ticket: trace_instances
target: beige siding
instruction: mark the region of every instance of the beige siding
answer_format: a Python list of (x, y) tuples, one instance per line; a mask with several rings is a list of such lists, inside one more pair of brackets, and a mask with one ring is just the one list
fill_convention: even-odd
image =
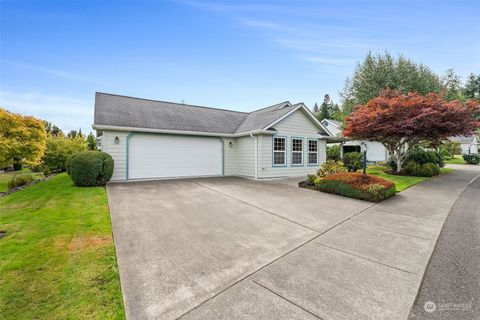
[[(126, 144), (127, 136), (130, 132), (116, 131), (103, 131), (102, 144), (102, 151), (103, 151), (111, 155), (114, 161), (114, 170), (113, 175), (111, 181), (119, 180), (126, 180)], [(119, 143), (115, 145), (115, 137), (119, 136)]]
[[(319, 165), (307, 165), (308, 155), (307, 149), (308, 147), (308, 139), (318, 139), (320, 130), (304, 112), (305, 111), (298, 110), (274, 126), (277, 132), (274, 136), (265, 135), (259, 136), (259, 178), (285, 177), (292, 176), (304, 176), (310, 173), (314, 173), (326, 159), (326, 143), (322, 140), (318, 140), (319, 160)], [(276, 167), (272, 166), (273, 138), (275, 136), (286, 137), (287, 147), (287, 165), (282, 167)], [(291, 166), (291, 147), (292, 137), (299, 138), (303, 138), (303, 165), (299, 166)]]
[[(272, 149), (273, 135), (257, 135), (258, 171), (258, 177), (263, 178), (296, 176), (303, 176), (309, 173), (315, 172), (319, 166), (311, 166), (307, 165), (308, 154), (307, 150), (309, 138), (318, 138), (318, 133), (319, 129), (307, 116), (303, 111), (298, 110), (274, 126), (277, 131), (275, 135), (287, 137), (287, 166), (283, 167), (272, 167)], [(224, 176), (238, 176), (255, 177), (255, 138), (248, 136), (236, 138), (224, 138)], [(112, 181), (126, 180), (126, 168), (127, 164), (126, 153), (126, 142), (129, 132), (115, 131), (104, 131), (102, 141), (102, 150), (110, 154), (114, 160), (115, 163)], [(291, 166), (291, 141), (292, 137), (296, 137), (303, 138), (304, 162), (303, 166)], [(326, 160), (326, 143), (322, 140), (318, 140), (319, 156), (319, 165)], [(119, 143), (115, 144), (114, 139), (119, 136)], [(230, 141), (232, 146), (230, 149)]]
[[(224, 175), (227, 176), (232, 176), (237, 174), (237, 146), (236, 139), (231, 139), (225, 138), (224, 140), (223, 138), (224, 144)], [(231, 148), (230, 145), (230, 141), (231, 143)]]
[(319, 162), (320, 164), (326, 161), (327, 159), (327, 145), (325, 140), (319, 140)]
[(236, 144), (234, 141), (233, 148), (235, 149), (236, 157), (236, 173), (235, 175), (251, 177), (254, 177), (255, 173), (255, 155), (254, 150), (255, 146), (254, 141), (255, 139), (249, 136), (244, 137), (236, 138)]

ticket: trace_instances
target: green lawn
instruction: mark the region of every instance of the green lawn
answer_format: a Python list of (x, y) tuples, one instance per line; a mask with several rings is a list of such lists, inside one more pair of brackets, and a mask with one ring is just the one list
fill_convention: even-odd
[[(388, 168), (378, 165), (373, 166), (367, 166), (367, 173), (378, 176), (390, 181), (394, 182), (396, 185), (397, 192), (400, 192), (412, 186), (422, 182), (430, 178), (426, 177), (420, 177), (406, 176), (394, 175), (383, 172)], [(447, 168), (441, 168), (441, 174), (444, 174), (453, 171), (453, 169)]]
[(0, 198), (0, 230), (7, 232), (0, 242), (0, 319), (124, 319), (124, 314), (110, 221), (105, 188), (101, 187), (89, 188), (74, 187), (66, 174), (60, 174), (52, 178), (10, 195)]
[[(12, 172), (0, 173), (0, 192), (4, 192), (8, 191), (8, 183), (12, 176), (18, 174), (34, 174), (27, 169), (23, 169), (25, 170)], [(40, 178), (44, 175), (41, 173), (33, 173)]]
[(445, 163), (450, 164), (465, 164), (465, 162), (462, 156), (458, 155), (456, 155), (450, 160), (446, 160)]

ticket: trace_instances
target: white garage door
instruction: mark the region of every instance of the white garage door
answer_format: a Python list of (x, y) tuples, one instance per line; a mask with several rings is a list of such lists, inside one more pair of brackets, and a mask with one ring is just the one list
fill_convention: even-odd
[(213, 176), (222, 174), (222, 142), (217, 138), (196, 137), (188, 136), (158, 135), (134, 134), (129, 138), (128, 149), (128, 179), (187, 177), (194, 176)]

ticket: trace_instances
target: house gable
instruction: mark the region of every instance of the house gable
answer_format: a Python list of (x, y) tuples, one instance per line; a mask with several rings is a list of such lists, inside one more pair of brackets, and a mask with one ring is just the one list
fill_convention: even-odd
[(267, 128), (267, 130), (273, 130), (279, 133), (290, 135), (307, 135), (311, 137), (329, 136), (328, 131), (317, 121), (312, 119), (307, 110), (303, 108), (299, 108), (294, 111), (276, 123)]
[[(277, 123), (267, 129), (274, 132), (273, 136), (265, 135), (260, 135), (258, 143), (259, 145), (259, 150), (258, 172), (259, 178), (281, 177), (306, 175), (310, 173), (314, 173), (326, 159), (326, 141), (320, 138), (328, 136), (324, 129), (315, 121), (311, 119), (310, 115), (303, 108), (299, 108)], [(286, 146), (286, 164), (281, 166), (273, 165), (273, 138), (280, 137), (285, 138)], [(303, 150), (303, 163), (300, 165), (292, 164), (292, 139), (298, 139), (302, 140)], [(316, 140), (318, 144), (318, 164), (309, 164), (307, 160), (308, 154), (308, 146), (309, 140)]]

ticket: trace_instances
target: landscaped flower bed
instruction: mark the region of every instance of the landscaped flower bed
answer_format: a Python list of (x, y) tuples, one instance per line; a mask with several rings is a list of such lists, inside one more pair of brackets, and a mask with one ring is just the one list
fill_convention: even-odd
[(360, 173), (352, 172), (343, 172), (341, 173), (335, 173), (323, 178), (319, 178), (315, 180), (315, 189), (324, 192), (332, 193), (353, 198), (375, 202), (379, 202), (388, 198), (396, 194), (396, 187), (393, 182), (371, 175), (364, 175)]

